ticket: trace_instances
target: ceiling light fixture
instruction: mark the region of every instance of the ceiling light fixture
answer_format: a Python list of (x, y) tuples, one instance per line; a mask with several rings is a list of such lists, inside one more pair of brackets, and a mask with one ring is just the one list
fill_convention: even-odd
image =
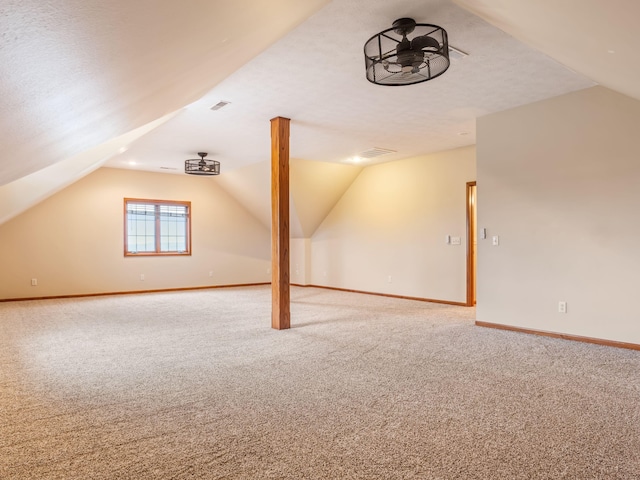
[[(393, 26), (371, 37), (365, 44), (364, 49), (367, 80), (378, 85), (398, 86), (419, 83), (438, 77), (448, 69), (450, 64), (447, 34), (443, 28), (430, 24), (419, 24), (410, 18), (402, 18), (393, 22)], [(413, 39), (407, 38), (410, 33), (414, 33)]]
[(217, 161), (204, 158), (209, 154), (205, 152), (199, 152), (197, 154), (202, 158), (198, 159), (189, 159), (185, 161), (185, 173), (196, 175), (220, 175), (220, 163)]

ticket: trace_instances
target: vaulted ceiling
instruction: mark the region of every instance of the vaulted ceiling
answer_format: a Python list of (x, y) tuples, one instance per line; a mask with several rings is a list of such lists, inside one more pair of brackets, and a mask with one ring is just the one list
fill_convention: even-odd
[[(0, 147), (0, 223), (102, 165), (182, 174), (183, 161), (204, 150), (222, 162), (222, 175), (215, 179), (264, 222), (263, 182), (268, 178), (269, 118), (286, 115), (292, 119), (291, 156), (315, 163), (301, 164), (292, 163), (292, 178), (308, 188), (291, 187), (296, 217), (291, 222), (303, 237), (312, 233), (322, 215), (354, 178), (353, 157), (374, 147), (395, 151), (373, 161), (389, 161), (474, 144), (476, 117), (599, 84), (640, 99), (640, 62), (633, 61), (640, 34), (632, 23), (640, 12), (640, 6), (634, 0), (535, 0), (516, 2), (509, 0), (285, 0), (182, 0), (99, 1), (95, 0), (5, 0), (0, 7)], [(470, 55), (456, 60), (441, 78), (422, 84), (394, 89), (370, 84), (365, 80), (362, 46), (369, 37), (403, 16), (445, 27), (452, 45)], [(216, 112), (209, 108), (221, 100), (231, 103)], [(342, 180), (333, 185), (322, 180), (337, 175)], [(323, 194), (327, 200), (313, 207)], [(318, 181), (314, 190), (310, 177)]]

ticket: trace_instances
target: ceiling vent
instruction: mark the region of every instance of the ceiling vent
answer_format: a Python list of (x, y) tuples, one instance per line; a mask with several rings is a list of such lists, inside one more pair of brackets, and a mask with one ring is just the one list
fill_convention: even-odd
[(221, 109), (230, 103), (232, 102), (225, 101), (221, 101), (211, 107), (210, 108), (211, 110), (216, 111)]
[(459, 60), (468, 56), (469, 54), (449, 45), (448, 48), (449, 54), (449, 58), (452, 60)]
[(357, 155), (363, 159), (369, 159), (378, 157), (389, 154), (396, 153), (396, 151), (374, 147)]

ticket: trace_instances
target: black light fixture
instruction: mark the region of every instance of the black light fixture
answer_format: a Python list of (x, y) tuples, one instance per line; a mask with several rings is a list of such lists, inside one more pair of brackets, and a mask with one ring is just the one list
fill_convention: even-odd
[(220, 175), (220, 163), (217, 161), (204, 158), (209, 154), (205, 152), (197, 152), (201, 159), (189, 159), (185, 161), (185, 173), (196, 175)]
[[(416, 23), (414, 19), (408, 18), (402, 18), (395, 21), (392, 27), (373, 36), (365, 43), (364, 48), (367, 80), (375, 84), (393, 86), (408, 85), (423, 82), (438, 77), (448, 69), (450, 64), (447, 34), (445, 30), (437, 25)], [(414, 33), (411, 39), (407, 38), (410, 33)]]

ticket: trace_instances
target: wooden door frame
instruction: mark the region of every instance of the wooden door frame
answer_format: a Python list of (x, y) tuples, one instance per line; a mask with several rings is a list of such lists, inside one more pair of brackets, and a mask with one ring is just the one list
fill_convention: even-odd
[[(476, 234), (477, 236), (477, 226), (474, 222), (473, 213), (471, 202), (471, 193), (472, 187), (476, 187), (476, 181), (466, 182), (466, 218), (467, 240), (467, 293), (466, 306), (474, 306), (474, 296), (473, 294), (476, 281), (475, 261), (475, 257), (478, 253), (473, 251), (473, 243), (474, 239), (472, 233), (475, 226)], [(476, 190), (476, 198), (477, 196), (477, 188)], [(477, 207), (477, 200), (476, 202), (476, 209)]]

